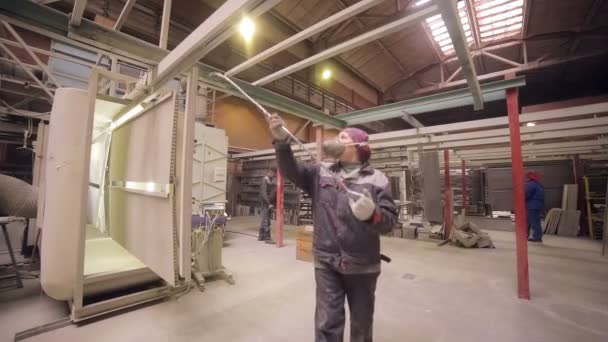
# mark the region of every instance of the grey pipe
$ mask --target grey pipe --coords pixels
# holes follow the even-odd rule
[[[37,214],[38,188],[31,185],[19,179],[9,176],[0,174],[0,216],[13,216],[29,218],[36,218]]]

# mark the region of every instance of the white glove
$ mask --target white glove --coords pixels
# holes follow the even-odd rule
[[[269,119],[268,120],[270,128],[271,133],[275,139],[279,141],[283,141],[287,140],[288,136],[287,132],[282,127],[286,127],[285,122],[276,114],[272,114],[271,118]]]
[[[273,209],[275,207],[271,204],[267,207],[269,207],[269,209]]]
[[[369,191],[365,188],[363,195],[356,200],[349,198],[349,203],[354,216],[361,221],[366,221],[370,219],[375,212],[376,206],[370,195]]]

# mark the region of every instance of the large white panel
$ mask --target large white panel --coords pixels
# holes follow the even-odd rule
[[[90,139],[83,127],[87,127],[86,122],[92,119],[92,113],[87,113],[88,99],[86,91],[70,88],[58,88],[56,92],[51,114],[52,118],[50,122],[46,163],[45,201],[41,255],[41,282],[43,290],[51,297],[60,300],[70,299],[74,289],[78,249],[81,227],[87,204],[83,202],[81,196],[86,189],[88,183],[86,167],[89,163],[85,159],[90,144],[86,142]]]
[[[176,264],[175,256],[174,211],[172,198],[155,196],[145,191],[135,192],[122,188],[112,187],[109,194],[109,217],[111,237],[140,260],[148,267],[170,284],[176,284],[175,274]],[[174,96],[171,96],[151,107],[134,119],[113,132],[110,153],[109,171],[110,184],[117,182],[132,182],[163,185],[170,183],[174,126],[175,104]]]

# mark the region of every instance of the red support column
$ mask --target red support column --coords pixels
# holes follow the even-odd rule
[[[526,214],[524,187],[524,174],[520,130],[519,113],[518,92],[518,88],[512,88],[507,90],[507,106],[509,122],[510,138],[512,161],[512,171],[516,235],[517,276],[518,280],[518,296],[522,299],[530,299],[529,277],[528,266],[528,238]]]
[[[283,238],[284,216],[284,205],[283,201],[284,197],[284,180],[283,176],[277,168],[277,182],[276,205],[276,227],[275,234],[276,246],[279,248],[283,247]]]
[[[467,199],[467,192],[466,171],[466,163],[464,159],[461,162],[462,182],[462,215],[464,216],[466,215]]]
[[[446,236],[443,238],[447,239],[449,238],[452,225],[451,196],[450,168],[449,165],[449,150],[444,150],[444,196],[445,196],[444,200],[445,204],[444,211],[444,216],[445,232]]]

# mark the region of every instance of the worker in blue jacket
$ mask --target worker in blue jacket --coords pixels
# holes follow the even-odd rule
[[[525,195],[527,214],[528,231],[530,235],[528,240],[534,242],[542,242],[542,236],[543,234],[541,224],[541,213],[544,207],[544,188],[540,182],[540,177],[539,172],[531,171],[527,173],[527,180],[525,184]]]

